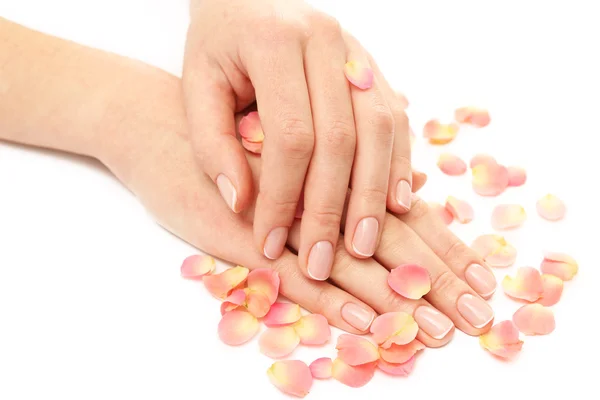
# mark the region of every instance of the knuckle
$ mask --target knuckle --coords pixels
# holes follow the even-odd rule
[[[374,186],[372,187],[365,188],[361,190],[360,195],[364,202],[367,204],[377,205],[378,204],[385,204],[387,197],[387,192],[386,188],[383,188]]]
[[[321,206],[316,209],[305,209],[305,216],[307,213],[309,217],[313,219],[320,228],[328,230],[335,230],[335,232],[339,232],[339,230],[342,214],[342,209],[331,206]]]
[[[453,290],[456,286],[458,282],[458,279],[454,273],[447,269],[432,277],[431,282],[431,291],[434,293],[446,293]]]
[[[468,257],[472,250],[467,247],[464,243],[457,238],[453,238],[446,250],[444,252],[442,258],[443,260],[450,259],[456,260],[461,259]]]
[[[394,117],[394,125],[395,131],[400,133],[404,132],[408,132],[409,128],[409,119],[404,109],[395,101],[392,109],[392,113]]]
[[[325,132],[323,136],[323,141],[328,152],[339,155],[346,156],[353,156],[355,151],[356,143],[356,137],[354,128],[350,123],[340,120],[336,120]]]
[[[269,191],[265,191],[261,190],[259,194],[260,202],[263,206],[263,210],[268,210],[269,213],[273,213],[279,215],[294,215],[297,207],[297,201],[289,195],[285,193],[273,194]]]
[[[411,206],[410,216],[416,220],[422,219],[423,218],[427,215],[429,211],[429,207],[425,201],[419,197],[416,197]]]
[[[342,37],[342,33],[343,31],[341,25],[338,20],[331,16],[325,13],[319,12],[312,12],[308,18],[311,30],[318,32],[322,35],[325,35],[329,37]]]
[[[302,119],[293,117],[288,117],[283,120],[280,125],[280,139],[281,149],[288,158],[304,160],[311,157],[314,145],[314,139],[312,131]]]
[[[253,25],[255,33],[262,42],[267,44],[280,43],[285,43],[291,40],[301,39],[309,36],[309,26],[302,18],[289,18],[274,11],[269,13],[266,13],[255,20]]]
[[[394,311],[403,311],[408,312],[412,315],[412,310],[409,301],[399,295],[388,287],[385,287],[382,292],[382,301],[385,307],[387,312]]]
[[[394,131],[394,118],[390,109],[387,105],[380,104],[373,107],[372,114],[370,120],[370,124],[373,128],[375,133],[382,136],[392,138]]]
[[[316,312],[325,315],[326,317],[330,314],[332,309],[335,307],[336,303],[335,299],[330,290],[320,287],[315,287],[315,303],[314,308],[317,308]]]
[[[399,151],[394,151],[392,155],[392,165],[396,168],[404,170],[409,170],[411,167],[411,162],[410,158],[405,155],[398,152]]]

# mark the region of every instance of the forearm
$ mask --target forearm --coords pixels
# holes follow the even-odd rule
[[[175,78],[162,71],[139,62],[30,30],[0,18],[0,139],[102,158],[108,148],[116,144],[127,147],[129,130],[148,128],[159,105],[164,103],[164,95],[172,97]]]

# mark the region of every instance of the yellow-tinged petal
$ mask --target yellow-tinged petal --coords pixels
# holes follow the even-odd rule
[[[503,321],[495,325],[486,333],[480,336],[479,340],[481,347],[493,354],[504,359],[509,359],[513,358],[521,351],[523,344],[519,337],[519,331],[511,320],[507,321]]]
[[[272,384],[284,393],[301,398],[305,397],[309,393],[313,380],[309,367],[304,362],[297,360],[283,360],[275,362],[267,371],[267,374]]]
[[[276,302],[279,292],[280,280],[278,272],[269,268],[259,268],[250,272],[247,279],[247,285],[249,290],[260,292],[267,296],[270,305]]]
[[[368,363],[356,366],[350,366],[338,358],[333,361],[332,370],[332,377],[338,381],[350,387],[357,388],[364,386],[373,378],[377,362]]]
[[[291,303],[279,303],[275,302],[271,307],[270,311],[266,315],[263,320],[264,324],[269,327],[274,326],[278,326],[294,324],[296,322],[302,317],[301,312],[299,305]]]
[[[205,275],[203,278],[203,282],[208,291],[215,297],[223,300],[235,289],[243,283],[244,283],[248,275],[249,271],[248,269],[240,266],[233,267],[235,268],[230,268],[219,274],[211,275]]]
[[[313,378],[318,379],[328,379],[332,377],[332,371],[333,363],[331,359],[332,358],[325,357],[314,360],[309,366]]]
[[[543,284],[539,271],[531,267],[522,267],[517,270],[517,274],[514,278],[508,275],[503,279],[502,284],[505,293],[509,296],[518,299],[534,302],[538,300],[542,295],[543,291]]]
[[[521,226],[526,219],[526,214],[525,210],[522,206],[514,204],[503,204],[495,207],[492,213],[491,222],[493,228],[497,230],[503,230],[512,229]]]
[[[366,338],[361,337],[348,334],[343,334],[338,337],[336,348],[338,352],[337,358],[349,365],[354,366],[375,362],[379,359],[379,355],[378,348]]]
[[[515,312],[513,316],[513,321],[516,327],[525,335],[545,335],[551,333],[555,328],[555,322],[554,315],[551,309],[540,304],[529,304],[522,307]]]
[[[540,216],[545,219],[551,221],[556,221],[561,219],[565,217],[566,211],[566,207],[563,201],[554,195],[548,194],[536,202],[536,207],[537,211]]]
[[[264,134],[258,112],[254,111],[247,115],[242,118],[239,125],[239,129],[240,135],[245,141],[256,144],[261,144],[264,140]]]
[[[404,312],[389,312],[378,316],[371,325],[370,331],[373,335],[373,340],[382,347],[389,348],[393,343],[401,345],[409,343],[416,338],[419,327],[411,315]]]
[[[300,342],[300,339],[295,330],[290,326],[284,326],[280,327],[275,327],[269,328],[262,333],[259,340],[259,347],[261,352],[267,356],[273,358],[281,358],[290,355],[296,348]]]
[[[455,123],[446,124],[442,124],[439,120],[434,119],[429,121],[424,125],[423,132],[423,136],[428,139],[431,144],[446,144],[452,141],[456,136],[459,130],[459,125]]]
[[[350,83],[358,88],[363,90],[371,88],[373,84],[374,76],[373,71],[369,66],[365,65],[358,61],[350,61],[345,64],[344,71],[346,77]]]
[[[216,267],[215,261],[213,257],[206,255],[193,255],[186,258],[183,262],[181,266],[181,275],[185,278],[192,279],[196,279],[200,278],[205,275],[213,273]]]
[[[221,340],[226,344],[233,346],[240,345],[247,342],[255,336],[259,329],[259,324],[256,318],[246,311],[234,310],[224,314],[218,326],[218,333]]]
[[[544,259],[541,264],[541,273],[553,275],[564,281],[570,281],[578,272],[578,264],[573,258],[566,254],[562,253],[549,253],[551,252],[545,254]]]
[[[464,224],[468,223],[472,221],[474,217],[474,211],[471,205],[464,201],[452,196],[448,196],[445,207],[450,213],[459,223]]]
[[[469,106],[470,107],[462,107],[455,110],[455,118],[457,122],[472,125],[476,127],[484,127],[490,124],[491,118],[489,112],[485,109],[482,108]]]
[[[402,296],[409,299],[418,300],[428,293],[431,289],[431,283],[428,271],[424,268],[415,264],[404,264],[393,269],[388,276],[388,285],[396,292]]]
[[[307,345],[322,345],[328,342],[331,336],[331,330],[327,320],[323,315],[317,314],[310,314],[300,318],[297,322],[292,325],[298,335],[302,344]]]

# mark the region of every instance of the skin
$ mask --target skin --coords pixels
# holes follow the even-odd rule
[[[449,231],[418,197],[413,197],[412,212],[402,215],[386,214],[383,221],[381,243],[372,258],[357,259],[341,245],[337,247],[330,279],[323,281],[312,280],[298,271],[302,224],[298,220],[292,224],[287,247],[278,259],[265,261],[264,257],[255,251],[253,239],[254,203],[261,199],[251,199],[246,212],[234,214],[223,201],[211,179],[195,167],[196,159],[187,125],[180,80],[165,72],[136,61],[79,45],[32,31],[0,18],[0,89],[0,139],[85,155],[99,159],[128,188],[163,227],[203,251],[221,259],[253,269],[268,267],[278,270],[281,277],[281,294],[312,312],[323,314],[333,325],[352,333],[365,333],[351,325],[343,318],[342,310],[345,305],[352,303],[373,314],[402,310],[414,314],[422,307],[437,309],[450,318],[456,327],[471,335],[478,335],[488,330],[494,321],[478,329],[470,325],[456,308],[457,298],[466,293],[480,297],[465,281],[464,269],[474,262],[484,265],[482,260]],[[424,299],[408,300],[394,293],[387,284],[388,270],[404,263],[417,263],[427,267],[432,279],[432,290]],[[438,347],[450,341],[454,328],[437,340],[421,329],[418,338],[429,347]],[[253,181],[259,181],[263,159],[246,153]],[[425,182],[423,174],[414,174],[416,190]]]
[[[345,33],[335,19],[314,9],[301,0],[196,0],[191,3],[191,22],[188,34],[183,75],[184,98],[190,125],[190,138],[200,167],[220,188],[227,187],[222,196],[235,212],[246,211],[258,193],[254,223],[254,239],[259,251],[272,260],[283,255],[286,238],[293,223],[298,202],[302,199],[304,206],[298,254],[300,269],[310,278],[322,280],[328,279],[341,225],[345,227],[344,242],[340,242],[352,256],[363,259],[372,256],[380,238],[387,208],[398,213],[405,213],[410,209],[411,171],[408,120],[403,108],[403,101],[390,87],[373,60],[357,40]],[[256,101],[265,136],[262,154],[261,178],[255,183],[243,148],[236,138],[234,116]],[[351,86],[344,75],[344,65],[352,59],[375,70],[374,85],[366,91]],[[353,188],[344,221],[342,217],[348,187]],[[400,181],[404,181],[404,205],[397,194]],[[367,235],[361,226],[361,221],[369,221]]]

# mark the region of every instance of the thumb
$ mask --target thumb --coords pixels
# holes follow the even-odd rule
[[[236,138],[235,116],[236,100],[234,92],[227,78],[219,65],[208,60],[195,60],[192,66],[185,66],[183,76],[183,88],[187,117],[190,129],[190,138],[197,161],[202,169],[217,185],[221,195],[232,210],[237,213],[245,209],[251,202],[253,195],[252,174],[245,155],[245,151]]]

